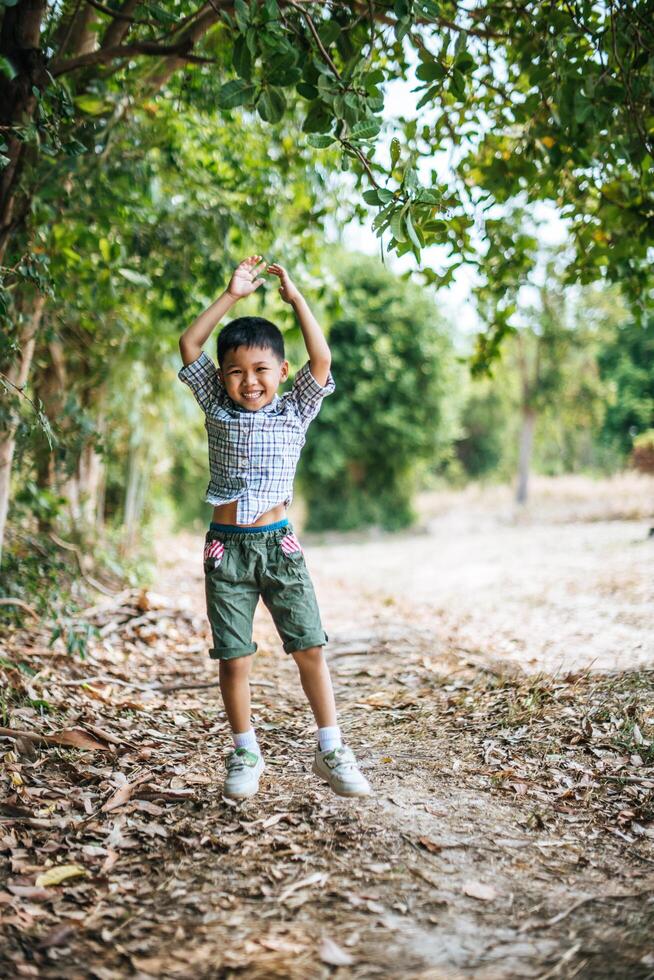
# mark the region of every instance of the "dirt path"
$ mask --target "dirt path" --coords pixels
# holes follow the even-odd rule
[[[344,730],[377,793],[371,801],[350,802],[333,797],[309,774],[313,726],[291,658],[286,657],[263,606],[255,618],[258,651],[253,692],[254,719],[268,766],[257,798],[241,804],[227,803],[219,793],[228,733],[215,687],[157,693],[157,684],[215,682],[217,669],[206,656],[208,638],[202,602],[201,539],[195,534],[160,540],[160,568],[155,589],[187,611],[110,631],[84,665],[63,658],[29,689],[61,705],[58,725],[73,724],[127,740],[113,760],[65,748],[10,764],[23,783],[8,800],[0,833],[8,885],[0,894],[0,920],[8,939],[0,953],[0,975],[50,978],[308,978],[582,978],[654,978],[654,671],[604,677],[579,673],[580,656],[555,677],[514,674],[500,642],[502,612],[492,613],[492,576],[481,573],[467,603],[454,553],[481,539],[481,564],[511,550],[480,532],[439,552],[437,526],[431,536],[401,536],[378,541],[304,542],[331,641],[328,649]],[[522,612],[512,627],[524,639],[534,624],[519,579],[527,564],[542,581],[556,579],[556,560],[568,551],[548,548],[545,529],[532,529],[523,540],[522,572],[515,566],[519,535],[505,566],[516,571],[503,585],[503,598]],[[553,626],[571,588],[589,589],[590,552],[581,560],[582,528],[565,571],[567,587],[543,607],[536,657],[556,656],[584,621],[571,608],[560,634]],[[591,539],[604,555],[614,549],[617,565],[592,572],[623,575],[624,537],[640,549],[641,525],[604,528]],[[55,865],[78,861],[88,874],[50,890],[34,886],[46,854]],[[115,684],[56,687],[101,670]],[[605,629],[618,620],[614,592],[604,595]],[[16,704],[14,726],[24,728],[35,709]],[[542,534],[546,568],[526,554]],[[640,571],[629,580],[640,597]],[[632,636],[644,635],[638,618]]]

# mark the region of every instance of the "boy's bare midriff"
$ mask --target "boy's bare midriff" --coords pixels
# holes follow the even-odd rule
[[[213,516],[212,520],[216,523],[237,525],[237,501],[230,501],[229,503],[218,505],[214,507]],[[284,504],[280,503],[259,517],[256,521],[251,524],[239,525],[246,527],[254,527],[277,522],[285,518],[286,514],[286,508]]]

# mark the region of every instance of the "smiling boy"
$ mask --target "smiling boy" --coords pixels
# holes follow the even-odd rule
[[[178,377],[190,387],[204,412],[209,444],[210,480],[205,499],[214,505],[213,518],[205,539],[204,564],[207,610],[214,642],[209,656],[218,660],[221,692],[235,747],[228,756],[224,795],[241,799],[256,793],[264,763],[251,722],[249,677],[257,644],[252,641],[253,616],[260,596],[271,614],[285,651],[293,656],[318,729],[312,770],[342,796],[367,796],[371,790],[351,750],[342,744],[330,675],[322,649],[328,639],[321,622],[316,597],[300,544],[285,511],[292,498],[293,477],[309,424],[318,413],[323,399],[334,390],[329,346],[308,305],[282,265],[268,264],[266,271],[280,278],[280,296],[294,308],[304,339],[309,359],[297,373],[291,390],[280,397],[276,390],[289,377],[282,333],[272,322],[260,317],[240,317],[230,322],[218,335],[218,368],[201,348],[232,305],[262,286],[263,257],[253,254],[238,265],[222,295],[190,325],[178,342],[184,365]]]

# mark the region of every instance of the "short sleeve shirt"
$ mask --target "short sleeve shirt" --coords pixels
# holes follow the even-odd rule
[[[212,359],[203,351],[197,359],[180,370],[177,377],[190,387],[205,416],[205,426],[208,436],[210,480],[204,500],[214,505],[237,501],[237,524],[250,524],[279,503],[291,504],[294,475],[309,424],[319,412],[323,398],[334,391],[335,384],[330,371],[325,386],[320,385],[311,373],[309,361],[305,363],[296,374],[292,388],[280,397],[276,394],[270,403],[254,412],[238,405],[227,395]]]

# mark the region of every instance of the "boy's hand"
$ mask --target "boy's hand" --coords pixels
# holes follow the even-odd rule
[[[268,266],[266,271],[278,276],[281,283],[279,290],[281,297],[284,301],[290,304],[296,301],[301,295],[299,291],[292,281],[288,273],[284,267],[274,262]]]
[[[264,264],[260,255],[253,255],[243,260],[236,268],[231,278],[226,291],[234,298],[239,299],[249,295],[255,291],[265,281],[262,277],[256,278]]]

